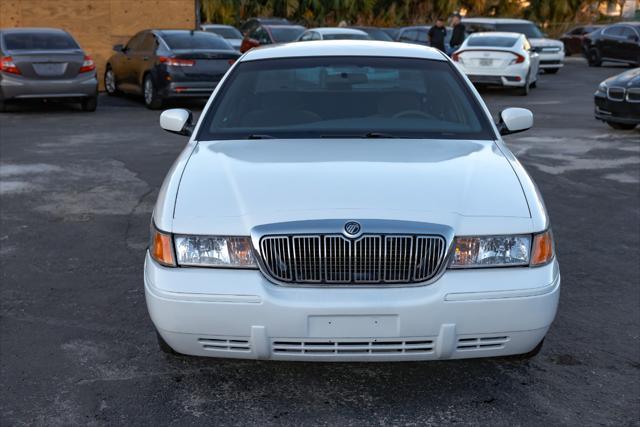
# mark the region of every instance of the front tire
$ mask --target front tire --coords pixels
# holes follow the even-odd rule
[[[150,74],[148,74],[144,77],[143,86],[143,92],[145,105],[150,109],[155,110],[162,108],[163,101],[156,89]]]
[[[84,112],[95,112],[97,107],[97,96],[93,96],[86,98],[81,101],[81,107]]]
[[[602,64],[601,54],[599,50],[597,48],[593,48],[588,51],[587,57],[588,65],[592,67],[600,67]]]
[[[111,67],[107,66],[104,77],[104,84],[105,90],[109,96],[114,96],[118,94],[116,79],[115,75]]]
[[[545,69],[545,73],[550,74],[556,74],[559,70],[559,68],[547,68],[549,69]]]
[[[606,123],[612,128],[618,130],[632,130],[637,126],[634,124],[616,123],[616,122],[607,121]]]
[[[162,338],[162,337],[156,330],[157,342],[159,347],[162,352],[169,355],[175,356],[181,354],[177,352]]]

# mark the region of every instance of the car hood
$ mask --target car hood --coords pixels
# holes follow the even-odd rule
[[[273,139],[206,142],[198,143],[185,166],[179,186],[174,211],[173,232],[218,233],[231,228],[221,226],[242,217],[246,227],[264,223],[316,218],[373,217],[382,218],[397,217],[416,220],[432,220],[440,214],[465,216],[530,218],[529,208],[518,179],[512,167],[494,142],[487,141],[383,139],[334,139],[282,140]]]
[[[532,46],[537,48],[548,47],[563,47],[563,43],[561,41],[553,39],[545,38],[531,38],[529,40]]]
[[[609,78],[604,81],[608,85],[616,85],[624,87],[640,87],[640,66],[639,68],[635,68]]]

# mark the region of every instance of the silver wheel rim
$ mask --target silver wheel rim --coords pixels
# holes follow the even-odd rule
[[[151,104],[153,97],[153,88],[151,80],[147,78],[145,81],[144,86],[144,96],[146,104]]]
[[[105,76],[105,85],[106,89],[109,93],[113,93],[115,90],[115,81],[113,73],[111,70],[108,70]]]

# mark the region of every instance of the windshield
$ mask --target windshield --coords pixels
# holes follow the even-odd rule
[[[368,40],[371,38],[367,35],[361,34],[345,33],[341,33],[343,34],[324,34],[323,37],[324,40]]]
[[[275,42],[280,43],[290,42],[295,40],[303,33],[304,29],[303,27],[270,27],[270,31]]]
[[[472,47],[483,47],[487,46],[494,47],[511,47],[517,42],[517,38],[513,37],[495,36],[491,36],[481,35],[483,36],[470,37],[467,42],[467,46]]]
[[[78,45],[72,37],[65,33],[57,32],[47,32],[41,31],[39,32],[24,32],[8,33],[3,36],[5,46],[7,50],[56,50],[79,49]]]
[[[541,31],[535,24],[531,23],[499,23],[495,25],[497,31],[510,32],[514,32],[518,33],[523,34],[529,39],[534,38],[544,38],[544,35]]]
[[[207,111],[198,136],[200,140],[260,138],[347,138],[386,137],[468,139],[493,139],[495,135],[482,109],[460,76],[448,62],[433,60],[384,57],[306,57],[249,61],[238,64],[227,79]]]
[[[193,32],[186,31],[182,32],[163,32],[163,39],[171,50],[197,50],[201,49],[205,50],[210,49],[214,50],[221,49],[231,49],[231,46],[222,38],[206,32]]]
[[[236,29],[232,27],[212,27],[214,28],[208,27],[210,28],[205,28],[205,31],[214,33],[219,35],[226,39],[243,39],[242,34]]]

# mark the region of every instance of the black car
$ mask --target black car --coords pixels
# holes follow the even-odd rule
[[[205,98],[209,96],[226,72],[240,55],[225,39],[215,34],[201,31],[179,30],[144,30],[132,37],[125,46],[119,45],[114,46],[115,53],[107,62],[104,77],[104,85],[108,94],[113,95],[123,92],[143,95],[146,106],[152,109],[161,108],[164,101],[169,98],[198,97]]]
[[[426,46],[430,46],[430,43],[428,34],[431,26],[427,25],[420,25],[418,26],[413,26],[403,27],[399,29],[396,41],[417,44],[421,44]],[[446,27],[445,46],[449,47],[452,34],[452,27]]]
[[[285,18],[271,17],[257,17],[253,18],[250,18],[243,23],[240,28],[241,33],[245,36],[255,30],[262,25],[293,25],[293,23]]]
[[[595,117],[600,120],[604,121],[615,129],[631,130],[640,124],[640,68],[635,68],[604,80],[599,86],[595,94]]]
[[[395,41],[384,29],[376,27],[358,26],[353,26],[349,28],[351,28],[360,30],[366,32],[370,36],[372,40],[385,41]]]
[[[600,25],[582,25],[584,26],[573,27],[558,39],[563,42],[566,55],[578,54],[582,54],[584,37],[589,34],[603,27]]]
[[[606,61],[628,63],[636,66],[640,66],[640,22],[623,22],[604,27],[584,36],[584,52],[590,66],[599,66]]]

